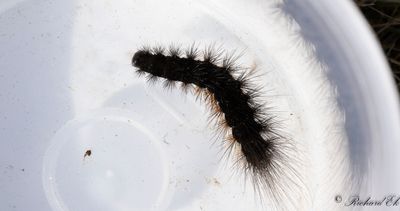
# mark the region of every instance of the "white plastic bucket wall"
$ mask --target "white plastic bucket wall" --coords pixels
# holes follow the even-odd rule
[[[338,100],[346,115],[346,130],[349,137],[351,156],[354,163],[364,174],[368,175],[368,189],[359,195],[380,196],[399,192],[400,185],[395,178],[399,178],[399,168],[392,163],[400,159],[398,151],[399,147],[399,110],[398,97],[394,85],[392,75],[376,38],[362,15],[351,1],[304,1],[286,0],[284,8],[296,21],[300,25],[303,36],[315,45],[318,58],[329,66],[330,70],[328,74],[331,81],[336,84],[339,98]]]

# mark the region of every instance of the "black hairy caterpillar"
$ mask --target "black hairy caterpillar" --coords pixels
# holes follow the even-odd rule
[[[181,82],[184,89],[193,86],[199,95],[204,98],[214,112],[211,119],[217,118],[221,130],[231,129],[231,134],[226,137],[230,144],[228,149],[238,148],[241,153],[239,158],[246,174],[249,173],[253,182],[256,191],[268,191],[276,200],[286,195],[288,184],[279,186],[277,181],[281,179],[285,168],[292,171],[292,177],[297,175],[295,170],[286,163],[288,155],[284,151],[292,146],[280,135],[276,129],[274,117],[266,113],[266,109],[262,104],[257,102],[256,98],[260,95],[259,88],[252,88],[248,74],[242,73],[234,77],[240,68],[233,63],[239,58],[229,54],[222,58],[223,51],[215,49],[211,46],[203,50],[203,58],[199,59],[199,52],[193,44],[185,53],[185,57],[179,48],[171,47],[167,50],[161,47],[149,48],[142,48],[135,53],[132,59],[132,65],[137,68],[138,75],[147,74],[148,80],[153,81],[164,77],[166,87],[170,87],[176,82]]]

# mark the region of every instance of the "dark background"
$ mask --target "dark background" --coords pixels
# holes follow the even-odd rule
[[[383,49],[390,64],[395,82],[396,80],[397,89],[400,93],[400,29],[400,0],[354,0],[374,30],[381,43]]]

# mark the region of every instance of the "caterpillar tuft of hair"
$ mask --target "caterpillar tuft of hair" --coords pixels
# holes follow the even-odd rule
[[[287,150],[293,147],[289,140],[281,135],[276,127],[276,121],[273,115],[267,113],[268,109],[256,100],[260,95],[260,90],[250,83],[249,71],[237,74],[241,68],[234,63],[239,57],[232,54],[228,54],[221,50],[217,50],[211,45],[201,52],[193,44],[184,53],[181,49],[174,47],[166,49],[161,47],[143,48],[137,51],[132,58],[132,65],[137,68],[137,73],[141,75],[146,74],[149,81],[154,81],[160,78],[164,78],[165,87],[170,87],[179,81],[185,90],[189,87],[193,87],[198,95],[202,97],[212,110],[212,119],[217,119],[219,129],[225,130],[226,138],[229,144],[228,149],[239,149],[239,162],[245,173],[251,176],[255,190],[270,193],[277,202],[289,191],[285,188],[293,188],[286,182],[278,182],[283,180],[285,171],[292,171],[286,175],[286,180],[292,181],[291,177],[298,175],[293,167],[289,164]]]

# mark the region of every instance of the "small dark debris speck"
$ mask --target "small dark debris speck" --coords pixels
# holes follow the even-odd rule
[[[92,152],[91,150],[87,150],[84,155],[84,158],[88,156],[91,156]]]

